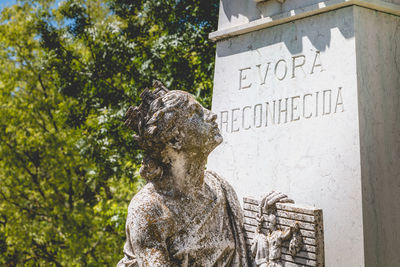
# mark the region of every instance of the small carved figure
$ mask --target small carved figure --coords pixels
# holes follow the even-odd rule
[[[129,206],[126,224],[126,242],[124,248],[124,258],[118,263],[118,267],[155,266],[248,266],[248,259],[242,226],[243,222],[242,212],[234,190],[227,182],[213,172],[204,171],[208,155],[222,140],[217,124],[215,115],[200,105],[191,94],[181,91],[170,91],[157,81],[153,92],[147,89],[141,94],[142,102],[139,107],[129,107],[125,124],[137,133],[136,139],[144,150],[144,156],[140,173],[148,182],[133,198]]]
[[[258,267],[281,266],[304,266],[304,262],[307,261],[318,267],[324,266],[323,218],[321,209],[315,207],[296,204],[285,195],[277,192],[272,192],[260,200],[252,197],[245,197],[243,198],[246,221],[245,233],[247,241],[251,241],[251,250],[253,258],[253,265]],[[303,233],[306,233],[313,237],[307,240],[307,245],[304,245]],[[288,241],[290,235],[289,230],[291,233],[291,237]]]
[[[286,228],[285,230],[281,230],[276,228],[276,217],[273,213],[268,216],[268,232],[267,238],[269,250],[268,255],[268,267],[284,267],[281,261],[282,249],[282,242],[289,239],[292,235],[296,229],[300,229],[296,226],[294,227]],[[294,256],[296,255],[291,255]]]
[[[300,232],[300,227],[298,223],[296,223],[293,230],[292,231],[292,237],[289,244],[289,252],[292,256],[293,257],[300,251],[303,246],[303,240],[302,236]]]
[[[252,242],[251,249],[252,255],[253,255],[256,266],[263,267],[267,267],[268,261],[268,242],[267,237],[262,231],[262,225],[264,221],[264,217],[260,215],[257,219],[258,224],[256,228],[255,234]]]
[[[286,195],[278,192],[273,191],[264,197],[260,203],[259,208],[259,213],[256,219],[258,223],[251,248],[256,266],[261,267],[282,267],[283,265],[281,261],[282,249],[282,242],[292,237],[290,244],[291,247],[290,252],[292,256],[295,256],[300,250],[302,246],[302,238],[299,229],[299,224],[297,223],[292,227],[284,229],[286,230],[277,229],[277,219],[275,215],[276,209],[275,204],[278,202],[294,203]],[[267,224],[268,234],[262,233],[262,227],[264,220]],[[264,213],[268,213],[265,216]]]

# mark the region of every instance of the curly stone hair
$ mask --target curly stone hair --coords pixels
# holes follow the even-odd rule
[[[188,94],[181,91],[169,91],[160,81],[153,81],[154,92],[146,88],[140,95],[142,101],[140,105],[135,107],[131,106],[127,111],[125,125],[136,132],[135,139],[144,151],[144,156],[140,170],[140,174],[148,181],[153,181],[161,177],[165,168],[168,163],[165,159],[163,152],[168,143],[178,149],[181,147],[179,142],[183,123],[182,110],[187,104],[189,100]]]

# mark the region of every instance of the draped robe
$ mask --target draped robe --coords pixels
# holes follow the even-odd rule
[[[249,266],[243,230],[243,220],[241,208],[235,192],[229,184],[215,173],[206,170],[205,174],[202,198],[197,203],[184,198],[179,199],[159,193],[151,183],[147,184],[132,200],[129,206],[126,227],[126,242],[124,248],[124,258],[118,263],[117,267],[156,266],[236,266],[245,267]]]

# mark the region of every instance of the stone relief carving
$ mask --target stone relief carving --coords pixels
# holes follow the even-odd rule
[[[204,171],[207,157],[212,150],[223,141],[216,122],[216,116],[199,104],[192,95],[182,91],[170,91],[159,82],[154,82],[155,91],[145,89],[141,95],[142,103],[137,107],[129,107],[125,124],[136,132],[135,138],[144,150],[144,156],[140,173],[148,182],[133,198],[129,206],[126,224],[126,242],[124,248],[124,256],[117,266],[243,266],[250,266],[243,229],[243,214],[235,192],[229,184],[214,172]]]
[[[281,261],[282,249],[282,242],[292,237],[290,249],[291,256],[295,256],[302,246],[302,237],[299,231],[299,225],[297,222],[289,228],[283,229],[279,229],[277,226],[277,219],[275,213],[276,211],[275,202],[282,202],[293,203],[293,200],[288,199],[286,195],[279,193],[273,191],[264,198],[259,205],[259,212],[256,218],[257,220],[257,226],[254,238],[251,245],[251,250],[257,266],[264,267],[279,267],[283,266]],[[262,226],[264,222],[267,222],[268,233],[262,233]]]
[[[303,266],[324,266],[324,252],[323,231],[322,210],[312,207],[300,206],[296,204],[284,194],[272,191],[260,201],[252,198],[244,198],[244,225],[247,244],[251,253],[255,266],[260,267]]]

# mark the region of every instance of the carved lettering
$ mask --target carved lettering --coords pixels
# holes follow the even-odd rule
[[[306,62],[306,59],[304,55],[299,55],[297,56],[293,56],[292,59],[292,78],[295,78],[296,74],[296,69],[299,68],[301,69],[304,75],[305,78],[306,76],[306,74],[303,68]]]
[[[324,90],[323,93],[323,115],[327,115],[331,113],[331,98],[332,100],[331,94],[331,90]],[[328,103],[326,100],[327,100],[327,99],[326,95],[330,96],[329,97]]]
[[[257,86],[262,86],[268,84],[270,80],[275,79],[279,81],[285,80],[290,75],[292,79],[298,77],[299,73],[302,72],[304,77],[311,74],[324,71],[321,60],[321,55],[320,51],[315,51],[315,55],[307,56],[303,54],[292,56],[291,59],[285,59],[281,58],[276,60],[263,60],[264,63],[261,63],[239,69],[239,90],[254,88]],[[273,73],[269,71],[271,67],[274,68]],[[288,68],[291,68],[291,76],[288,72]]]
[[[269,70],[269,67],[271,62],[268,62],[266,68],[265,72],[264,70],[264,75],[262,75],[261,64],[256,65],[257,69],[258,67],[258,72],[260,80],[260,85],[264,85],[266,82],[267,75]]]
[[[273,104],[272,113],[270,107],[270,103],[268,102],[266,102],[266,120],[265,127],[269,126],[268,125],[268,119],[270,118],[272,122],[272,124],[275,124],[275,105],[276,101],[274,99]]]
[[[287,116],[288,111],[287,106],[288,98],[285,98],[285,109],[282,109],[281,105],[282,99],[279,100],[279,108],[278,123],[281,123],[281,114],[284,113],[285,115],[285,119],[284,123],[287,123]]]
[[[223,128],[223,126],[224,124],[226,128],[225,129],[226,133],[228,130],[228,118],[229,114],[228,111],[221,111],[220,114],[220,122],[221,120],[220,127],[221,132]],[[225,115],[227,116],[224,116]]]
[[[342,88],[340,87],[339,86],[337,95],[336,99],[335,112],[336,114],[338,106],[341,106],[342,111],[340,112],[344,112],[343,100],[341,92]]]
[[[300,96],[293,96],[295,97],[291,97],[291,122],[296,121],[300,119],[300,115],[296,113],[298,109],[298,101],[300,98]]]
[[[259,128],[262,126],[262,113],[263,115],[262,108],[262,104],[256,104],[254,107],[254,127]]]
[[[307,119],[311,118],[312,117],[312,113],[311,110],[308,114],[307,116],[306,114],[306,106],[308,106],[306,100],[307,97],[311,97],[312,99],[312,94],[305,94],[303,97],[303,117]]]
[[[320,51],[316,51],[314,59],[313,66],[312,66],[310,74],[313,74],[316,67],[319,67],[320,68],[320,72],[322,72],[323,71],[322,64],[320,56]]]
[[[235,115],[235,112],[240,110],[240,108],[234,108],[236,109],[232,109],[231,124],[231,132],[237,132],[239,131],[239,127],[235,128],[235,121],[236,123],[238,119]]]
[[[246,124],[248,125],[246,128],[245,123],[245,111],[248,110],[250,111],[251,107],[252,106],[245,106],[242,111],[242,125],[243,129],[247,130],[251,128],[251,127],[250,123]]]
[[[261,103],[234,108],[227,111],[219,111],[219,125],[222,133],[227,132],[233,133],[253,128],[257,129],[283,123],[289,123],[305,119],[309,119],[317,117],[320,112],[324,116],[331,116],[345,111],[344,106],[344,101],[342,91],[342,87],[333,90],[329,89],[301,95],[297,95],[279,99],[265,101]]]
[[[276,64],[275,67],[275,71],[274,69],[275,76],[278,80],[282,80],[286,77],[287,71],[287,64],[285,60],[284,59],[280,59]],[[282,76],[278,76],[278,68],[281,62],[285,65],[283,65],[284,67],[284,71]]]
[[[239,74],[240,72],[239,79],[239,90],[250,88],[252,84],[251,82],[246,83],[248,84],[244,84],[242,83],[249,79],[248,78],[246,73],[243,72],[248,71],[252,70],[251,69],[251,67],[246,67],[248,68],[239,69]]]

